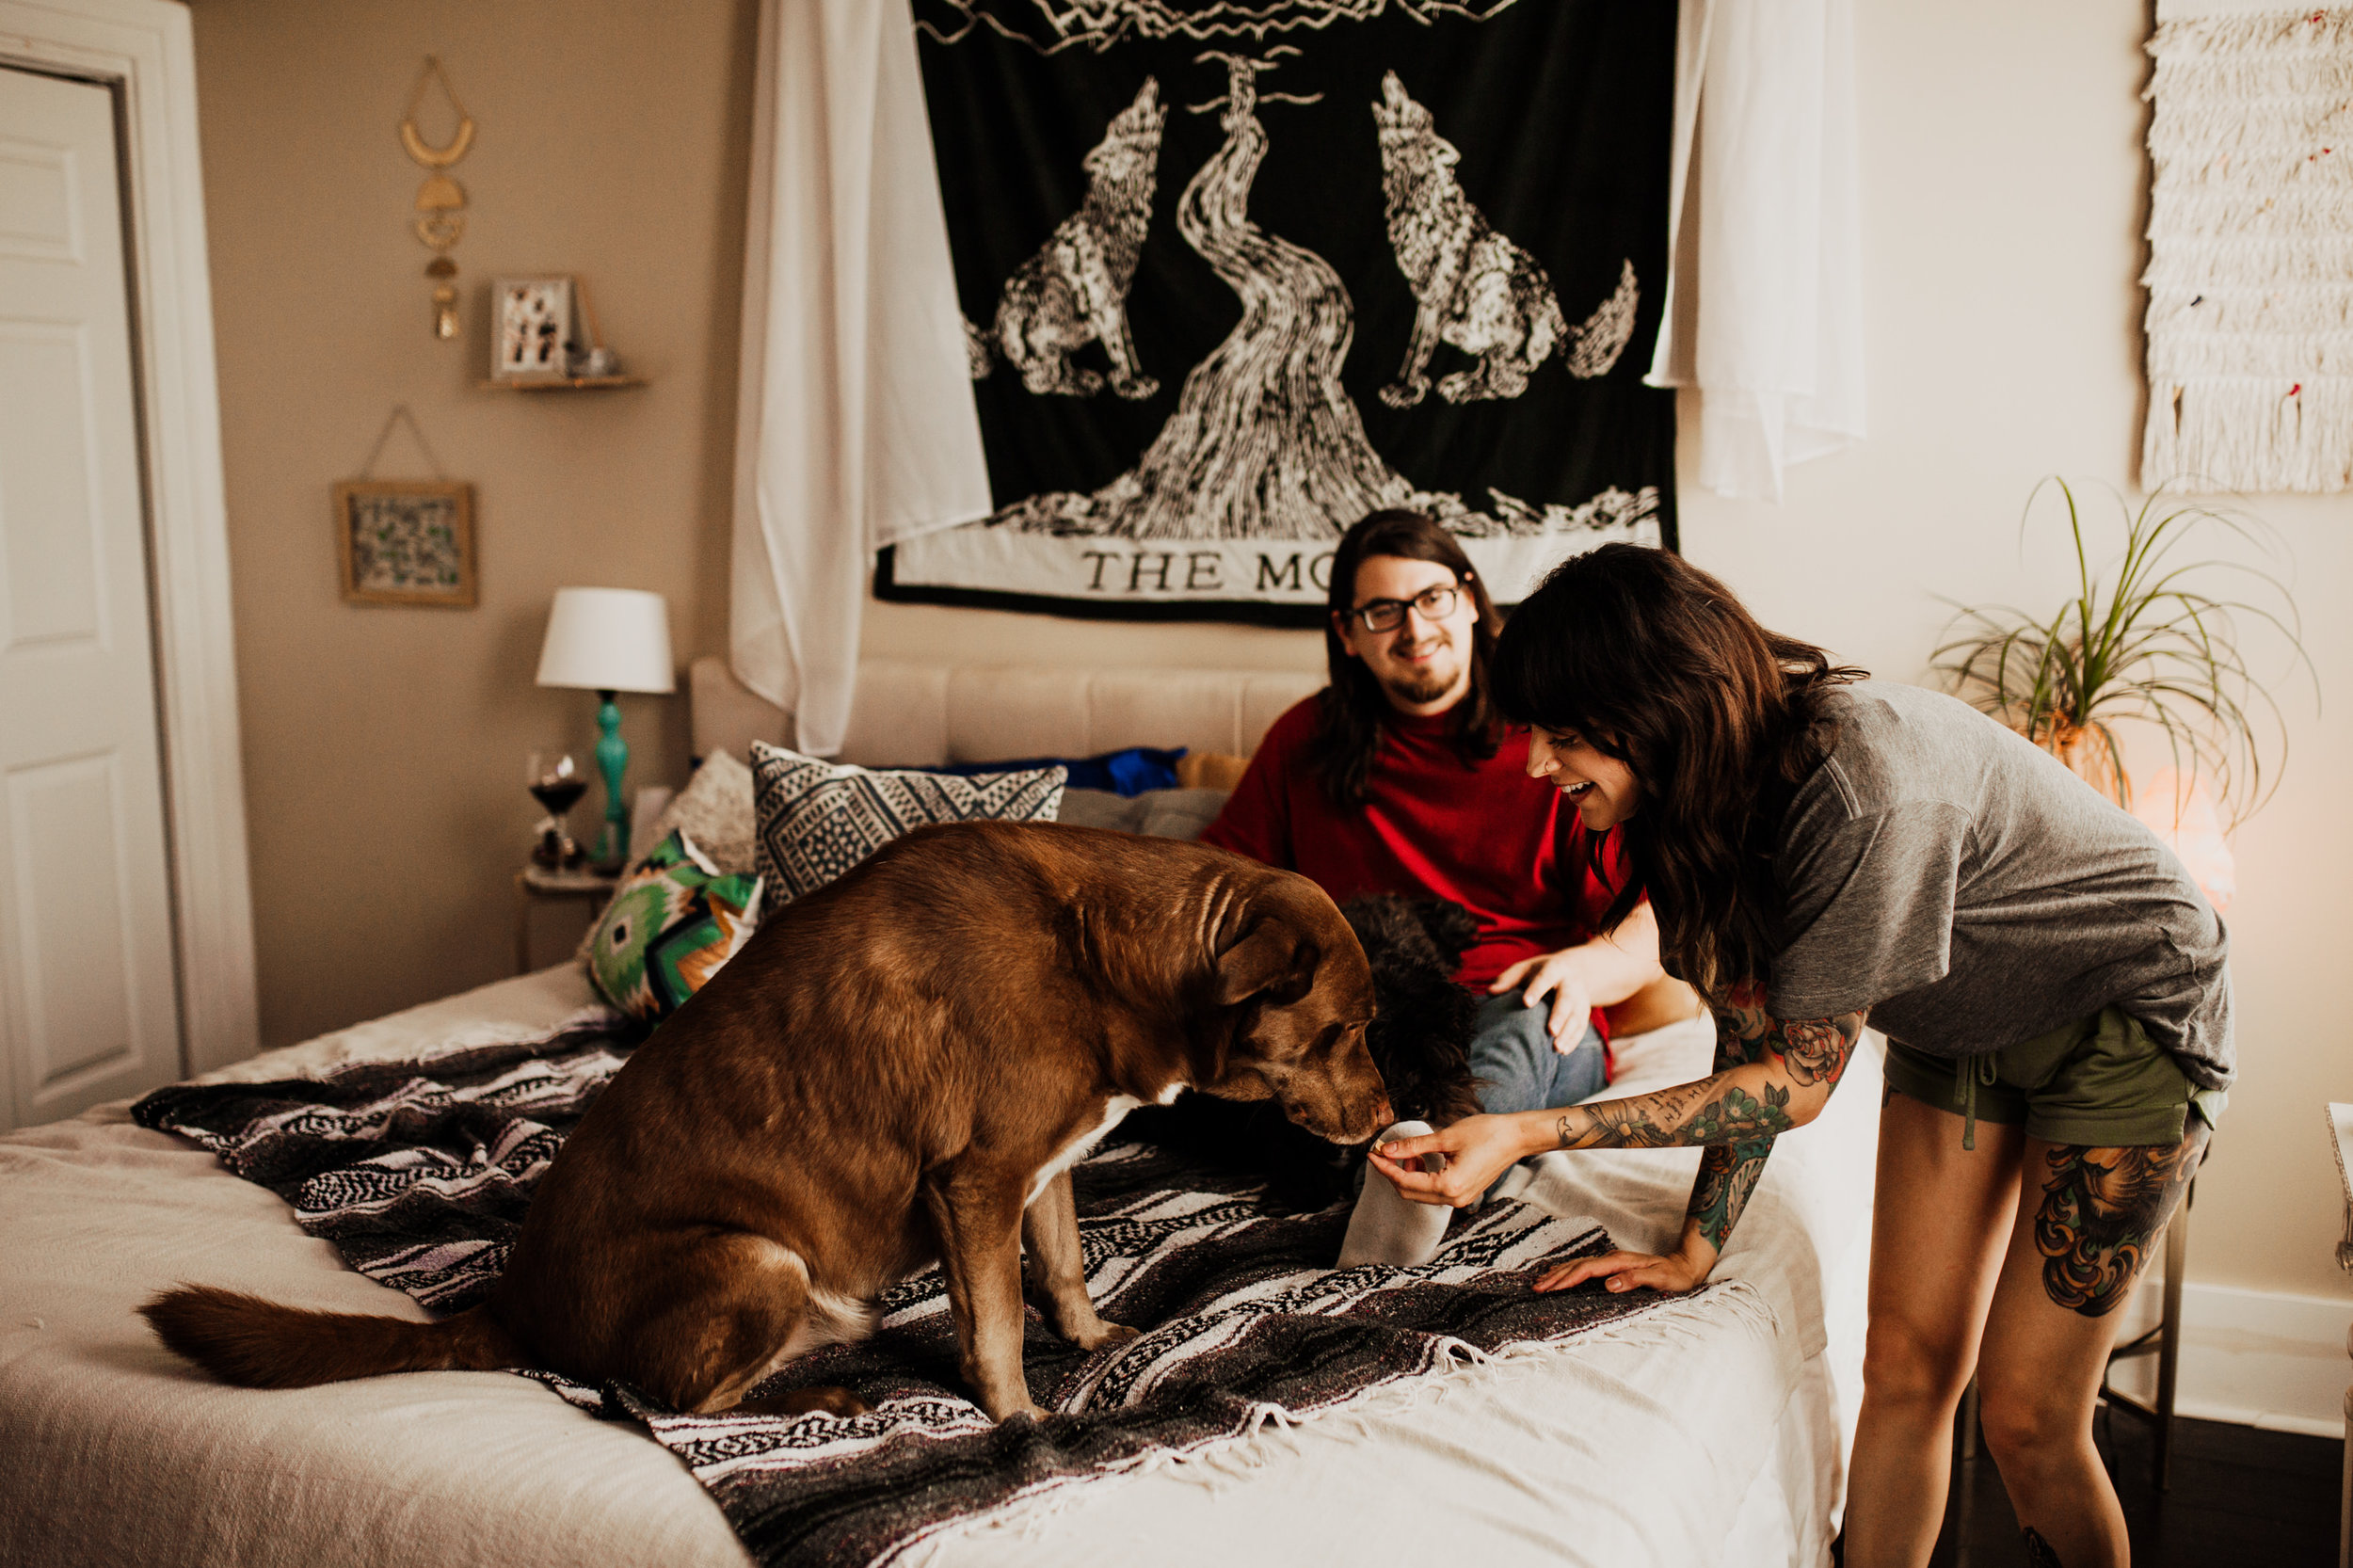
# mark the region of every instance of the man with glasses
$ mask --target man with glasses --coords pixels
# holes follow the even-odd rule
[[[1311,877],[1337,901],[1370,892],[1449,899],[1468,908],[1481,924],[1455,979],[1483,997],[1470,1055],[1483,1109],[1499,1112],[1567,1105],[1603,1089],[1609,1078],[1603,1009],[1660,980],[1657,926],[1647,903],[1608,934],[1595,929],[1613,889],[1594,867],[1584,829],[1555,790],[1525,774],[1525,740],[1506,734],[1490,700],[1486,665],[1501,622],[1467,558],[1449,534],[1422,513],[1386,510],[1367,517],[1345,535],[1335,554],[1324,632],[1331,683],[1277,719],[1204,841]],[[1442,1234],[1446,1211],[1399,1203],[1395,1215],[1368,1215],[1391,1186],[1369,1183],[1343,1261],[1419,1262]],[[1409,1229],[1367,1251],[1355,1246],[1359,1229]]]

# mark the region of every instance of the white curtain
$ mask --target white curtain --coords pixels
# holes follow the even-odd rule
[[[1698,483],[1723,495],[1781,501],[1786,466],[1845,449],[1865,436],[1858,153],[1851,0],[1683,0],[1679,26],[1668,310],[1648,379],[1652,385],[1697,388],[1700,397]]]
[[[730,665],[747,687],[795,714],[799,748],[821,756],[838,752],[848,721],[871,561],[881,546],[987,515],[990,500],[907,0],[762,0],[749,197],[731,580]]]

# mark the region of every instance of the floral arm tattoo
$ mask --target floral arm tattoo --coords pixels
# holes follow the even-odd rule
[[[1686,1215],[1687,1226],[1697,1230],[1720,1255],[1757,1183],[1774,1144],[1774,1135],[1768,1132],[1735,1143],[1705,1146]],[[1721,1073],[1760,1056],[1746,1019],[1727,1008],[1715,1010],[1718,1032],[1713,1067]]]
[[[1755,1187],[1774,1144],[1769,1136],[1741,1144],[1710,1145],[1704,1151],[1686,1218],[1688,1226],[1696,1229],[1720,1256]]]
[[[1713,1075],[1705,1080],[1634,1098],[1570,1108],[1558,1119],[1559,1141],[1563,1148],[1705,1146],[1686,1222],[1720,1254],[1756,1185],[1777,1136],[1798,1124],[1791,1111],[1793,1096],[1803,1094],[1817,1110],[1845,1070],[1864,1026],[1862,1011],[1820,1020],[1777,1020],[1766,1009],[1764,985],[1743,981],[1714,1007],[1719,1031]]]

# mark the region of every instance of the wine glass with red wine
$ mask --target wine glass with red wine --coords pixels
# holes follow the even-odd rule
[[[569,836],[568,815],[586,792],[587,780],[570,752],[556,749],[532,751],[527,761],[526,786],[549,815],[535,827],[534,863],[549,870],[564,870],[579,866],[585,855]]]

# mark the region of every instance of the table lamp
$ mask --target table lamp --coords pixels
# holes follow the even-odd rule
[[[629,817],[623,801],[622,781],[629,753],[620,734],[616,693],[668,694],[675,690],[674,664],[664,596],[648,591],[592,587],[563,587],[554,596],[536,682],[540,686],[596,690],[600,693],[598,760],[607,787],[606,823],[595,857],[597,864],[616,867],[627,861],[630,850]]]
[[[2174,768],[2167,767],[2134,791],[2134,812],[2179,857],[2218,914],[2228,910],[2235,892],[2235,868],[2215,805],[2202,778],[2193,774],[2185,783]]]

